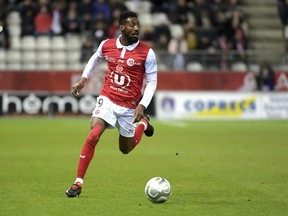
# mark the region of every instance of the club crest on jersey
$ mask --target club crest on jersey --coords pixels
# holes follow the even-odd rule
[[[117,65],[116,68],[116,72],[121,73],[123,70],[123,66],[121,65]]]

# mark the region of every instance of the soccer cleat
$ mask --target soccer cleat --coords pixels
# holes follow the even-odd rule
[[[82,188],[82,184],[79,182],[77,182],[73,184],[66,192],[67,197],[72,198],[76,197],[78,194],[78,197],[81,193]]]
[[[147,137],[149,137],[153,136],[154,132],[154,128],[151,124],[150,122],[150,118],[149,115],[145,114],[143,118],[147,121],[148,125],[146,130],[144,132]]]

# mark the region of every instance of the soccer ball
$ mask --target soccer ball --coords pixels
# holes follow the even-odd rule
[[[163,203],[167,201],[167,200],[170,196],[172,192],[171,186],[168,180],[162,177],[152,177],[147,183],[145,187],[145,194],[148,199],[149,200],[154,203]]]

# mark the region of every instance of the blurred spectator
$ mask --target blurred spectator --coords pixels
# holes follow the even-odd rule
[[[186,37],[188,48],[189,49],[196,49],[197,47],[197,37],[195,31],[191,31],[193,30],[189,31],[188,30]]]
[[[89,14],[93,15],[94,10],[93,1],[91,0],[81,0],[78,4],[78,10],[80,18],[81,18],[86,14],[88,13]]]
[[[225,14],[228,8],[226,2],[223,1],[225,0],[211,0],[210,5],[209,3],[210,7],[210,15],[211,21],[216,20],[217,20],[217,13],[220,12],[224,13]]]
[[[9,38],[6,24],[2,18],[0,18],[0,48],[5,48],[5,49],[9,48]]]
[[[170,14],[170,11],[171,13],[173,7],[171,3],[172,2],[160,0],[154,0],[150,2],[152,3],[151,7],[151,13],[161,13]]]
[[[158,16],[158,23],[154,28],[153,35],[155,46],[155,48],[162,49],[167,49],[169,42],[171,38],[171,34],[169,26],[169,22],[167,18],[163,13],[162,15]]]
[[[221,70],[227,70],[229,67],[230,60],[232,60],[232,55],[229,54],[230,49],[231,51],[232,46],[228,39],[226,34],[222,33],[218,39],[216,40],[214,45],[215,49],[221,51],[220,56],[220,63],[219,67],[220,65]]]
[[[178,24],[179,24],[183,25],[188,23],[188,9],[186,4],[186,0],[177,0],[177,2],[174,9],[173,14],[173,19],[174,17],[173,23]]]
[[[82,45],[81,50],[81,55],[80,62],[82,63],[86,63],[92,55],[94,53],[93,38],[91,37],[86,37]]]
[[[80,22],[79,18],[77,14],[77,9],[76,9],[73,7],[75,6],[71,7],[70,8],[68,11],[66,16],[63,20],[63,27],[65,34],[79,34],[81,33]]]
[[[96,20],[99,20],[104,18],[107,21],[109,21],[111,16],[109,4],[105,1],[107,0],[95,0],[94,3],[93,10],[94,8],[93,12],[94,11],[93,15]]]
[[[64,3],[62,1],[58,0],[52,2],[52,20],[51,29],[53,34],[55,35],[59,35],[63,34],[63,27],[62,25],[64,13]]]
[[[83,14],[80,20],[80,25],[81,33],[85,35],[89,35],[90,34],[91,36],[91,32],[93,28],[94,22],[93,17],[91,13],[90,13],[87,12]]]
[[[120,13],[127,11],[128,9],[126,5],[124,4],[122,0],[109,0],[110,14],[113,14],[115,10],[119,10],[122,12]]]
[[[219,11],[216,12],[216,20],[214,21],[215,27],[217,31],[218,36],[220,36],[224,34],[229,38],[231,38],[233,34],[233,31],[230,20],[225,16],[225,13],[219,10]]]
[[[107,33],[109,38],[119,37],[118,36],[120,35],[119,24],[118,22],[121,12],[122,14],[122,10],[119,8],[115,8],[110,12],[112,12],[112,16],[110,22],[110,24],[107,31],[108,31]]]
[[[248,48],[248,41],[245,35],[243,30],[239,28],[240,29],[237,29],[234,36],[232,40],[232,49],[237,51],[237,54],[235,54],[234,59],[234,60],[238,61],[240,60],[246,63],[247,63],[247,60],[246,51]]]
[[[211,23],[209,19],[207,18],[203,18],[203,27],[196,30],[197,40],[197,49],[205,50],[209,50],[213,48],[213,43],[217,38],[217,34],[215,30],[211,25]]]
[[[34,22],[35,26],[35,35],[37,36],[42,35],[46,35],[50,36],[52,32],[51,31],[52,18],[51,14],[48,10],[48,8],[46,5],[42,5],[40,8],[40,11],[36,14]]]
[[[190,16],[190,21],[192,21],[195,23],[196,27],[202,27],[203,23],[202,21],[203,17],[209,17],[209,7],[207,3],[207,1],[203,0],[188,0],[187,4],[189,16]]]
[[[239,0],[229,0],[229,2],[226,13],[226,17],[230,18],[234,12],[238,12],[240,15],[241,19],[243,19],[244,15],[243,9],[241,8],[239,4]]]
[[[21,36],[32,35],[36,34],[35,33],[35,24],[34,22],[37,11],[37,6],[30,0],[24,0],[23,2],[19,3],[18,11],[20,12],[21,22]]]
[[[260,69],[258,73],[258,74],[255,75],[256,81],[257,90],[260,91],[273,91],[275,86],[275,76],[274,71],[270,65],[267,61],[265,61],[260,65]]]
[[[94,46],[97,47],[99,46],[100,42],[108,37],[107,30],[107,26],[105,20],[99,20],[95,22],[93,28],[93,32],[92,30],[94,41]]]
[[[281,21],[283,25],[284,26],[288,25],[288,0],[278,0],[278,10]]]
[[[188,52],[188,46],[187,42],[184,37],[184,34],[179,32],[169,41],[168,47],[168,51],[169,55],[170,55],[168,64],[171,66],[169,67],[175,70],[182,70],[186,68],[186,55]]]
[[[154,47],[153,35],[152,30],[152,26],[148,25],[142,25],[141,28],[142,33],[140,37],[141,37],[140,39],[145,43],[151,47]]]

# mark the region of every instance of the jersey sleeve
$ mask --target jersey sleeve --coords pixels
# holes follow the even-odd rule
[[[105,40],[101,42],[96,52],[91,56],[86,65],[84,71],[83,69],[82,77],[87,78],[87,79],[91,76],[93,72],[100,63],[102,61],[103,57],[102,49],[103,45],[107,40]]]
[[[157,63],[155,54],[153,50],[151,49],[150,49],[147,56],[145,63],[146,82],[146,85],[143,96],[140,102],[145,108],[147,108],[151,101],[153,97],[157,87],[157,71],[158,71],[157,67]]]

